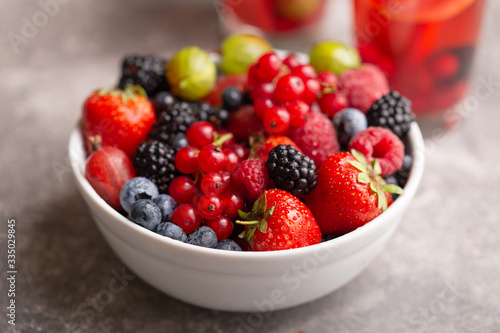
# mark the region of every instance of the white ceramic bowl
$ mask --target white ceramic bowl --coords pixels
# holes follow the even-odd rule
[[[335,239],[305,248],[272,252],[235,252],[204,248],[187,244],[159,235],[131,222],[109,206],[93,189],[84,176],[85,156],[81,133],[77,128],[72,132],[69,144],[69,154],[77,186],[102,234],[118,256],[135,274],[154,287],[177,299],[206,308],[229,311],[261,312],[286,308],[312,301],[328,294],[346,284],[370,264],[394,231],[415,194],[422,175],[424,163],[424,143],[418,125],[414,123],[409,134],[409,146],[415,162],[403,194],[381,215],[362,227]]]

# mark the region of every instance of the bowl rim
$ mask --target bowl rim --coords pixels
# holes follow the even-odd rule
[[[68,151],[71,167],[76,181],[87,197],[96,205],[117,221],[124,228],[132,229],[150,242],[155,242],[158,246],[173,247],[179,251],[185,251],[185,253],[200,256],[208,255],[212,257],[216,256],[220,258],[251,260],[274,260],[294,255],[298,256],[310,254],[322,249],[326,246],[336,248],[363,238],[375,231],[380,225],[390,222],[391,213],[400,207],[404,209],[412,199],[419,185],[423,173],[425,157],[423,153],[425,149],[423,137],[418,124],[414,121],[408,134],[407,144],[413,159],[413,163],[407,183],[404,188],[405,192],[379,216],[359,228],[330,240],[305,247],[276,251],[227,251],[191,245],[158,234],[134,223],[107,204],[96,192],[84,176],[85,162],[87,158],[83,142],[83,138],[79,125],[75,126],[70,136]]]

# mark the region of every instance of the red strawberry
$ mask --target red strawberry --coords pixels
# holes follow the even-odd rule
[[[155,120],[155,114],[154,109],[150,101],[143,95],[137,92],[143,90],[141,87],[133,86],[124,90],[115,89],[111,90],[103,89],[96,91],[89,96],[86,101],[83,108],[83,133],[89,153],[93,152],[88,138],[92,136],[100,135],[102,139],[102,147],[110,146],[116,147],[124,151],[128,156],[132,156],[140,143],[147,139],[147,135]]]
[[[356,69],[349,69],[344,71],[339,78],[338,86],[339,90],[347,96],[350,107],[357,108],[366,113],[367,111],[375,101],[390,91],[387,79],[381,70],[376,66],[369,64],[363,64],[362,66]]]
[[[386,184],[380,176],[380,167],[376,160],[370,166],[362,154],[353,149],[352,153],[342,152],[335,154],[325,161],[318,171],[318,183],[316,187],[309,195],[304,198],[304,202],[312,212],[323,234],[344,234],[364,225],[382,213],[392,202],[391,193],[402,194],[402,189],[393,184]]]
[[[97,150],[90,155],[85,166],[85,176],[96,192],[102,198],[112,207],[116,210],[121,211],[120,196],[121,189],[127,181],[136,176],[134,168],[130,159],[124,152],[117,148],[113,147],[104,147]],[[95,142],[94,139],[100,140],[100,137],[92,137],[91,141],[98,144],[101,142]]]
[[[264,192],[262,196],[255,203],[251,212],[247,213],[241,213],[240,217],[248,221],[239,221],[236,223],[246,225],[246,230],[239,236],[248,240],[253,251],[270,251],[292,249],[316,244],[321,241],[321,232],[319,227],[309,209],[296,197],[285,191],[277,189],[273,189]]]
[[[339,151],[339,145],[336,132],[333,124],[326,115],[318,112],[311,112],[307,120],[304,125],[291,130],[290,139],[297,144],[304,154],[312,159],[318,168],[331,155]]]
[[[256,143],[254,147],[253,155],[265,162],[267,161],[269,153],[273,148],[280,144],[287,145],[291,145],[295,147],[299,152],[300,149],[291,139],[285,136],[276,135],[274,136],[270,136],[265,138],[263,142]]]

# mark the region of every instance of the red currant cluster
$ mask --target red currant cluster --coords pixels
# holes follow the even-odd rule
[[[336,93],[337,78],[332,72],[328,71],[317,73],[311,65],[301,64],[295,55],[289,55],[282,60],[276,53],[271,52],[261,56],[255,64],[251,65],[248,71],[248,85],[250,89],[250,97],[254,103],[255,113],[262,120],[265,127],[272,134],[286,134],[290,127],[299,127],[304,124],[314,102],[318,101],[323,112],[329,115],[336,112],[347,105],[347,100],[344,104],[338,97],[346,97]]]
[[[186,134],[189,145],[182,148],[177,152],[175,159],[176,168],[181,172],[187,174],[194,174],[193,178],[189,176],[180,176],[173,179],[169,187],[169,194],[179,205],[173,213],[172,222],[180,226],[188,235],[199,227],[202,222],[216,233],[218,240],[226,239],[232,234],[234,225],[230,218],[238,216],[238,210],[242,210],[244,205],[244,197],[230,186],[231,172],[239,162],[245,160],[248,156],[248,149],[244,146],[235,142],[231,134],[224,130],[217,131],[209,122],[199,121],[190,126]]]

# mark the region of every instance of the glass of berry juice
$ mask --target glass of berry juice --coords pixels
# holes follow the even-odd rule
[[[418,116],[436,114],[443,112],[459,102],[467,92],[469,78],[475,46],[477,42],[485,0],[354,0],[355,29],[357,45],[363,61],[376,64],[387,74],[391,87],[412,100],[413,110]]]

